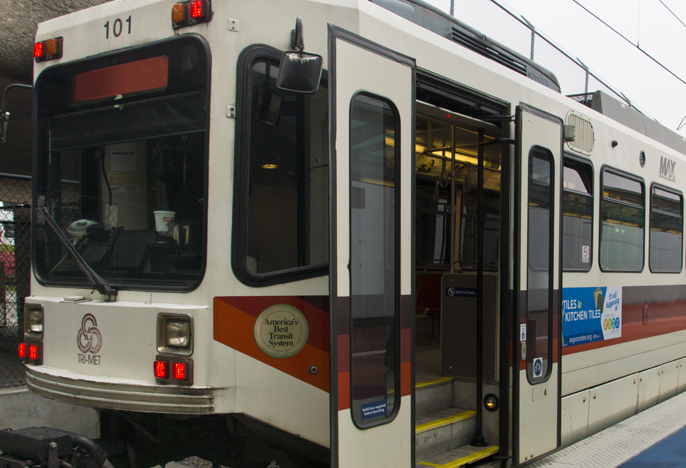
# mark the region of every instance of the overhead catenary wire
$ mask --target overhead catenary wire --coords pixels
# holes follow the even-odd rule
[[[629,39],[614,28],[601,18],[579,2],[578,0],[571,0],[581,8],[600,22],[616,34],[629,43],[660,67],[666,71],[686,86],[686,81],[680,77],[675,73],[639,46],[640,45],[635,44]]]
[[[680,24],[686,28],[686,24],[675,14],[673,10],[672,10],[665,4],[663,0],[659,0],[660,3],[675,17]]]

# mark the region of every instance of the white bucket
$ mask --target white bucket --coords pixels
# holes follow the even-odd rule
[[[168,232],[169,227],[169,223],[174,221],[175,217],[175,211],[154,211],[156,227],[157,232],[161,233]]]

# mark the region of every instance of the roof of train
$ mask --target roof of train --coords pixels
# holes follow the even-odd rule
[[[521,74],[557,92],[561,92],[560,85],[554,73],[502,44],[489,38],[480,32],[437,8],[421,0],[368,0],[371,2],[447,39],[457,43]],[[588,107],[652,139],[686,155],[686,139],[680,135],[632,107],[621,102],[604,92],[598,91],[586,95],[570,96]]]

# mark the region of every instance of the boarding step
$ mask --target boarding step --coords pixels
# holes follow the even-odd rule
[[[456,408],[447,408],[432,413],[417,417],[415,429],[415,442],[416,460],[428,459],[444,452],[450,451],[469,443],[474,439],[475,427],[475,411]]]
[[[449,451],[425,460],[422,460],[418,457],[419,462],[416,464],[416,468],[425,468],[429,467],[438,468],[457,468],[472,464],[485,459],[494,455],[498,452],[499,446],[475,447],[466,445],[457,449]]]
[[[415,403],[416,413],[417,417],[448,408],[451,406],[453,390],[453,378],[449,377],[444,377],[417,383],[415,387]]]

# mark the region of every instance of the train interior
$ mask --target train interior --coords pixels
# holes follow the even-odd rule
[[[457,106],[434,95],[424,94],[425,102],[417,102],[415,154],[416,207],[415,226],[415,336],[416,460],[439,464],[475,450],[468,445],[475,439],[477,340],[477,253],[479,190],[483,193],[483,333],[483,394],[498,394],[498,338],[500,214],[502,154],[508,154],[510,147],[494,142],[504,134],[497,119],[482,120],[483,114],[477,107]],[[498,413],[483,412],[483,433],[487,444],[498,445]],[[478,168],[480,144],[483,152],[483,185],[479,187]],[[441,104],[461,112],[446,110]]]

